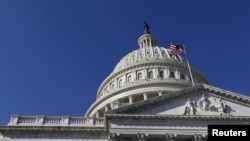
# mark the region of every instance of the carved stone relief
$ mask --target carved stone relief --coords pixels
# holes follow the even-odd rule
[[[143,57],[143,53],[141,49],[140,49],[138,53],[139,58],[142,59]]]
[[[184,112],[184,115],[196,115],[196,110],[195,103],[194,99],[190,98],[187,99],[189,100],[187,100]]]
[[[155,48],[154,51],[156,57],[159,57],[159,53],[157,48]]]
[[[131,60],[134,61],[135,59],[135,54],[134,52],[131,56]]]
[[[146,52],[147,56],[147,57],[151,57],[151,52],[150,48],[149,49],[148,48]]]
[[[162,55],[164,58],[166,55],[166,51],[165,53],[164,49],[161,49]]]
[[[232,111],[231,107],[227,104],[222,99],[218,99],[214,98],[213,99],[206,97],[205,94],[203,94],[197,98],[193,97],[187,99],[183,115],[196,115],[200,112],[215,113],[217,113],[222,116],[227,116],[232,115],[231,112]]]

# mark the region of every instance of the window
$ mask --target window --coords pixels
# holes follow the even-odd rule
[[[170,78],[175,78],[175,74],[172,70],[170,73]]]
[[[111,88],[114,88],[115,84],[113,82],[111,85]]]
[[[108,89],[107,87],[103,90],[107,93],[108,93]]]
[[[120,79],[118,83],[119,86],[123,85],[122,84],[122,79]]]
[[[149,79],[153,78],[153,72],[151,71],[148,72],[148,77]]]
[[[162,78],[164,78],[164,71],[160,71],[159,73],[159,77]]]
[[[185,80],[185,75],[181,73],[180,75],[180,79],[183,80]]]
[[[137,74],[137,80],[141,80],[142,78],[142,73],[141,72]]]
[[[129,83],[132,82],[132,76],[130,74],[127,79],[128,84]]]

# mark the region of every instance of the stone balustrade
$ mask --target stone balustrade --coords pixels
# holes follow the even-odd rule
[[[79,117],[61,116],[19,116],[13,115],[15,116],[12,116],[10,121],[8,124],[8,126],[70,126],[87,127],[104,127],[104,118],[85,117]]]

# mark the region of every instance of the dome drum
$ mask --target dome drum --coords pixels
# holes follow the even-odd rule
[[[132,66],[121,72],[113,73],[108,77],[103,82],[99,88],[98,92],[97,97],[98,98],[106,93],[131,85],[135,85],[141,83],[147,83],[155,81],[156,82],[162,81],[164,82],[181,80],[183,81],[177,81],[181,83],[183,82],[192,84],[191,83],[191,79],[187,68],[186,65],[180,64],[159,63],[153,62],[155,63],[147,63],[149,64],[144,63],[143,65]],[[201,82],[206,83],[207,83],[206,79],[195,70],[193,70],[193,74],[195,81],[201,83]]]

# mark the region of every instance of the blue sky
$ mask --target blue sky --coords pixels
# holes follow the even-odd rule
[[[156,0],[152,1],[134,0],[118,1],[110,0],[3,0],[0,3],[0,125],[6,125],[9,121],[11,115],[18,115],[77,116],[83,116],[91,104],[95,101],[97,89],[101,83],[112,71],[121,58],[133,50],[138,49],[137,40],[143,32],[143,22],[147,21],[150,26],[150,30],[158,39],[158,46],[169,48],[170,43],[185,43],[190,65],[196,68],[206,76],[211,85],[242,94],[250,96],[250,70],[249,63],[250,57],[249,53],[250,25],[250,2],[246,0],[238,1],[234,0],[208,1],[192,0],[188,1],[182,0]]]

